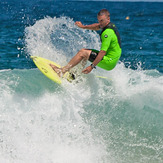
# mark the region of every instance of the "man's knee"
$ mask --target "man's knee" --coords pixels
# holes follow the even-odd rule
[[[79,52],[80,57],[81,57],[88,60],[89,56],[90,56],[91,50],[87,49],[83,49],[85,48],[79,50]]]
[[[81,53],[85,53],[86,49],[83,48],[78,51]]]

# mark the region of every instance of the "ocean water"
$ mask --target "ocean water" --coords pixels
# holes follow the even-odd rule
[[[163,10],[163,3],[147,2],[114,2],[72,1],[38,0],[20,1],[22,0],[0,0],[0,59],[0,162],[5,163],[118,163],[163,163],[163,45],[163,24],[162,20]],[[30,55],[40,56],[57,62],[64,66],[77,52],[80,48],[92,48],[99,49],[100,45],[99,32],[88,30],[79,29],[74,25],[75,21],[80,21],[86,24],[97,22],[96,14],[102,8],[108,8],[111,14],[111,21],[115,23],[119,29],[122,41],[122,56],[117,66],[111,71],[105,71],[99,68],[86,75],[81,75],[77,80],[72,83],[64,81],[62,85],[58,85],[47,78],[38,70],[30,59]],[[80,65],[74,69],[81,71]],[[108,78],[99,78],[96,76],[104,76]],[[128,15],[129,19],[125,19]]]

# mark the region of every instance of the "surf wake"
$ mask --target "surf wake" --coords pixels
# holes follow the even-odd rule
[[[159,162],[163,161],[161,153],[163,140],[163,86],[163,76],[157,70],[142,70],[141,67],[137,70],[127,69],[121,61],[113,71],[107,72],[98,68],[87,75],[82,75],[79,81],[72,83],[64,82],[61,87],[47,78],[37,69],[0,71],[0,99],[1,103],[0,114],[0,158],[1,162],[65,162],[78,163],[82,162],[95,163],[102,162],[106,163],[121,162]],[[99,37],[96,32],[82,30],[76,27],[73,20],[67,17],[53,18],[48,17],[38,21],[34,25],[26,28],[25,33],[26,50],[28,55],[35,55],[56,61],[63,66],[80,48],[93,48],[97,49],[100,45]],[[107,78],[98,78],[95,76],[104,76]]]

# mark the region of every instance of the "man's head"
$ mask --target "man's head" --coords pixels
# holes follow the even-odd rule
[[[100,28],[104,28],[105,27],[109,24],[110,20],[110,14],[108,10],[107,9],[103,9],[101,10],[100,10],[97,16],[98,21],[100,25]]]

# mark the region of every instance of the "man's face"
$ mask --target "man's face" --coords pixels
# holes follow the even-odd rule
[[[100,28],[104,28],[106,25],[107,27],[107,25],[110,21],[110,20],[109,16],[103,15],[99,16],[97,18],[100,25]]]

